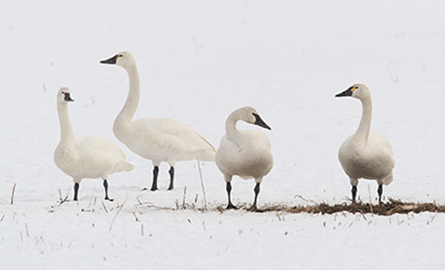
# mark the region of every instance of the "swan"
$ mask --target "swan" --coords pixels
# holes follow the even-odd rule
[[[231,181],[233,176],[237,175],[244,179],[254,178],[256,183],[254,190],[255,196],[252,209],[256,209],[257,198],[260,191],[260,185],[264,176],[270,172],[273,166],[273,158],[270,151],[271,145],[266,135],[257,130],[237,130],[236,123],[240,120],[271,130],[271,129],[262,119],[254,108],[250,107],[242,107],[232,112],[228,117],[225,124],[225,129],[226,133],[220,141],[220,145],[216,153],[215,161],[218,168],[223,173],[226,184],[226,189],[228,196],[228,202],[227,209],[236,209],[231,200]]]
[[[336,97],[350,96],[359,99],[362,103],[362,117],[358,129],[353,135],[346,139],[339,149],[338,158],[346,174],[349,176],[352,187],[352,200],[355,204],[358,183],[358,179],[362,178],[367,179],[376,180],[378,184],[379,205],[381,201],[383,190],[383,185],[389,185],[393,179],[393,169],[395,164],[393,151],[389,140],[380,134],[370,133],[370,129],[372,113],[372,105],[371,94],[368,88],[362,84],[354,84],[346,90],[336,95]]]
[[[83,178],[102,178],[105,191],[105,200],[114,201],[108,197],[108,176],[114,173],[122,171],[131,171],[134,167],[131,163],[127,162],[126,158],[122,150],[108,139],[103,137],[91,137],[93,136],[75,138],[74,135],[68,113],[68,103],[74,101],[71,97],[69,88],[63,87],[57,92],[57,107],[61,131],[61,138],[59,143],[54,152],[54,159],[56,166],[66,174],[72,177],[74,182],[74,201],[78,201],[78,192],[80,183]]]
[[[127,71],[129,78],[129,93],[125,104],[114,122],[113,131],[118,140],[125,144],[130,150],[144,158],[152,161],[154,167],[151,191],[157,190],[157,179],[161,162],[167,162],[170,166],[170,183],[168,190],[173,190],[174,175],[175,171],[174,167],[177,161],[192,160],[197,158],[202,161],[214,161],[216,150],[211,144],[189,126],[181,122],[175,120],[160,118],[144,118],[133,121],[133,117],[136,111],[139,102],[140,92],[140,83],[136,63],[132,55],[128,52],[121,52],[106,60],[99,61],[103,64],[112,64],[117,65],[123,68]]]

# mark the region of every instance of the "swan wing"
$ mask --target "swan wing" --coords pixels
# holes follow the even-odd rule
[[[390,143],[388,139],[381,135],[380,134],[372,133],[369,138],[368,146],[370,154],[376,164],[375,167],[380,169],[381,172],[385,177],[391,173],[395,165],[395,161],[393,151]]]
[[[106,178],[113,173],[123,171],[130,171],[135,167],[127,161],[125,156],[121,149],[108,139],[103,137],[96,137],[90,136],[88,137],[82,137],[76,138],[75,143],[76,151],[79,158],[75,167],[78,172],[84,172],[89,175],[84,177],[91,178],[100,178],[98,177]]]
[[[175,120],[160,118],[143,118],[132,122],[125,143],[131,150],[148,159],[162,161],[172,161],[173,163],[180,160],[192,160],[198,158],[203,161],[214,161],[215,149],[211,144],[189,126],[181,122]]]

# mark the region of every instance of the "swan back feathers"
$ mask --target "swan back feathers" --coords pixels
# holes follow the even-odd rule
[[[198,159],[202,161],[214,161],[216,149],[206,140],[189,126],[176,120],[160,118],[142,118],[132,122],[129,128],[123,137],[123,143],[133,151],[143,157],[151,160],[160,162],[165,161],[174,165],[176,161],[185,160],[193,160]]]

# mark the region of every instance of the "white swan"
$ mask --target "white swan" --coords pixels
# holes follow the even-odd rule
[[[256,110],[250,107],[244,107],[236,110],[230,114],[226,121],[225,127],[226,133],[221,140],[219,148],[216,153],[216,163],[219,169],[223,173],[226,183],[226,189],[228,196],[228,204],[227,209],[236,208],[232,203],[230,193],[232,188],[231,183],[233,175],[237,175],[245,179],[254,178],[256,183],[254,190],[255,194],[254,202],[251,209],[256,209],[257,198],[260,191],[260,185],[264,176],[270,172],[273,166],[273,158],[270,151],[271,145],[266,135],[259,131],[255,130],[245,130],[241,131],[236,128],[236,124],[239,119],[251,124],[255,124],[267,129],[272,130],[261,118]]]
[[[108,196],[108,176],[114,173],[122,171],[130,171],[135,167],[127,161],[125,156],[121,149],[108,139],[103,137],[79,137],[75,139],[68,113],[68,102],[74,101],[70,95],[70,90],[67,88],[61,88],[57,94],[57,106],[61,132],[61,139],[54,153],[54,160],[57,167],[69,176],[73,177],[74,184],[74,200],[78,201],[78,191],[80,183],[83,178],[102,178],[105,191],[105,199],[112,201]]]
[[[357,190],[358,179],[362,178],[367,179],[373,179],[377,181],[379,186],[378,188],[379,202],[380,204],[383,191],[383,185],[389,185],[393,179],[393,175],[392,171],[395,164],[392,148],[390,142],[380,134],[370,133],[370,129],[372,113],[372,105],[371,94],[368,88],[362,84],[354,84],[343,92],[336,95],[336,97],[351,96],[360,100],[363,108],[362,117],[358,128],[355,134],[346,139],[340,148],[338,156],[345,173],[349,176],[352,187],[352,200],[355,202]]]
[[[132,55],[128,52],[122,52],[106,60],[100,61],[103,64],[115,64],[125,69],[128,73],[130,84],[128,97],[124,106],[114,122],[113,130],[116,137],[132,151],[144,158],[152,160],[154,167],[153,174],[152,191],[157,190],[157,180],[160,162],[167,162],[171,167],[169,171],[170,177],[170,183],[168,190],[173,189],[174,171],[174,166],[177,161],[198,159],[202,161],[214,161],[215,153],[215,148],[207,141],[190,127],[181,122],[169,119],[155,118],[145,118],[132,121],[134,115],[138,106],[140,93],[140,83],[136,63]]]

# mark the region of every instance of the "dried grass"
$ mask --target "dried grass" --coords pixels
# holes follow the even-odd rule
[[[346,203],[331,205],[324,203],[315,204],[315,202],[311,201],[311,205],[299,205],[295,206],[283,205],[266,205],[253,210],[250,204],[244,203],[246,204],[237,205],[237,210],[226,210],[226,204],[208,208],[197,207],[196,202],[190,204],[183,201],[182,205],[176,200],[176,208],[166,207],[159,207],[150,202],[139,202],[138,207],[159,209],[166,210],[186,210],[199,211],[203,213],[210,211],[217,211],[221,213],[228,211],[245,211],[259,213],[276,212],[277,216],[283,213],[289,213],[296,214],[300,213],[317,214],[325,214],[350,213],[354,214],[359,213],[363,215],[368,214],[386,216],[397,214],[419,213],[424,212],[441,213],[445,213],[445,205],[441,205],[434,203],[420,203],[404,202],[400,200],[389,199],[389,202],[371,205],[370,203],[364,203],[360,201],[356,203]]]
[[[299,213],[322,214],[333,214],[341,212],[368,214],[373,214],[386,216],[398,213],[399,214],[406,214],[411,212],[415,213],[426,212],[430,212],[445,213],[445,205],[438,205],[434,203],[413,203],[390,199],[388,203],[382,203],[378,205],[371,205],[373,204],[359,202],[355,203],[347,203],[332,205],[326,203],[322,203],[310,206],[291,206],[275,205],[253,210],[255,212],[274,212]]]

